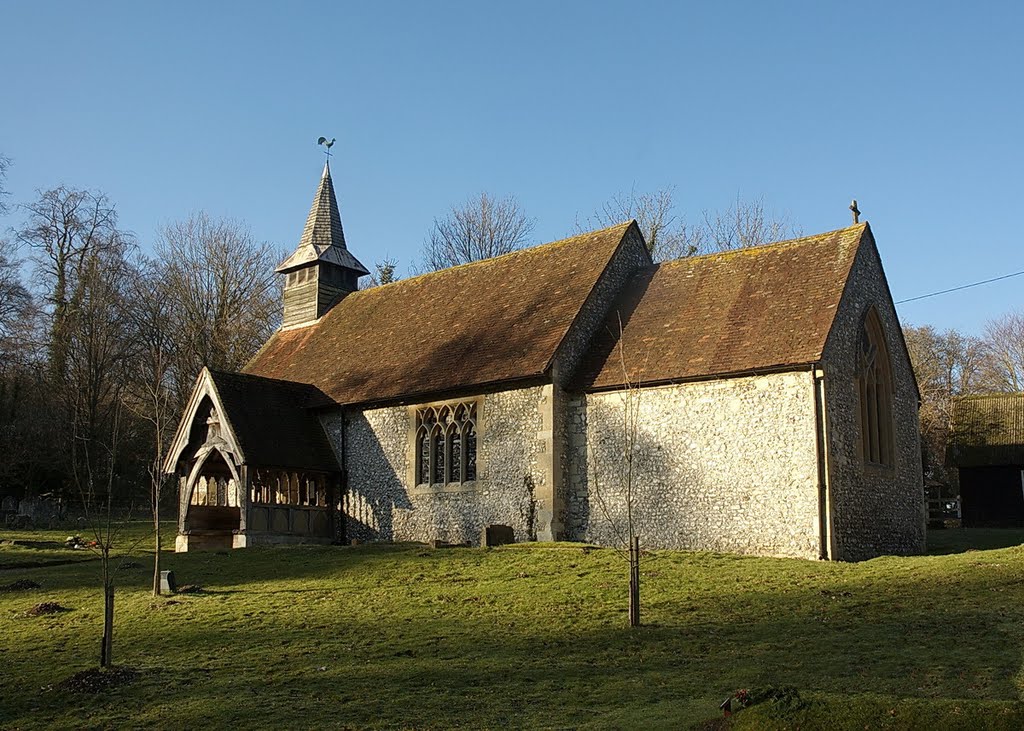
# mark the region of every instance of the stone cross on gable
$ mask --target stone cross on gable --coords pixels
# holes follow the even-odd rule
[[[860,210],[859,210],[856,199],[854,199],[849,207],[852,213],[853,217],[853,223],[855,224],[859,223]]]

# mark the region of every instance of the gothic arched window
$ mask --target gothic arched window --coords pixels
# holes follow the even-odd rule
[[[443,485],[453,483],[469,482],[476,479],[476,401],[438,405],[420,408],[416,412],[415,452],[416,456],[415,477],[417,484]]]
[[[892,404],[893,388],[889,355],[882,324],[876,310],[872,307],[865,315],[861,328],[858,361],[858,386],[861,439],[861,453],[864,463],[889,466],[894,464],[894,438],[892,418]]]
[[[435,424],[432,431],[430,444],[431,460],[431,484],[443,484],[447,482],[445,478],[445,465],[446,465],[444,444],[445,442],[443,430],[439,424]]]

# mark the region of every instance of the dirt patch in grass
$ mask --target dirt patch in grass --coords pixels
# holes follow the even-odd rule
[[[56,614],[64,612],[71,611],[70,609],[62,606],[55,602],[43,602],[37,604],[24,613],[28,616],[40,616]]]
[[[200,585],[192,584],[188,584],[182,586],[178,588],[177,593],[180,594],[200,594],[204,593],[204,589]]]
[[[29,579],[21,579],[1,586],[0,584],[0,593],[7,593],[11,592],[32,590],[41,588],[41,584]]]
[[[39,549],[53,550],[66,548],[65,544],[57,541],[43,540],[31,540],[18,539],[9,541],[10,545],[28,548]]]
[[[116,668],[104,669],[95,668],[81,671],[58,683],[55,689],[78,693],[97,694],[130,684],[138,677],[138,671],[128,667],[120,667]]]
[[[162,609],[181,604],[179,601],[171,599],[166,601],[159,601],[153,602],[149,605],[151,609]]]

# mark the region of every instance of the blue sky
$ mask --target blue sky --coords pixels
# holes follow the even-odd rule
[[[160,225],[199,209],[247,221],[257,236],[289,249],[296,244],[323,164],[316,137],[338,137],[332,168],[350,248],[367,264],[390,254],[404,267],[415,257],[433,218],[479,191],[514,195],[537,222],[538,241],[559,239],[615,192],[675,186],[680,213],[692,219],[741,197],[760,197],[811,234],[849,224],[848,201],[856,196],[876,235],[896,300],[1024,269],[1024,250],[1019,233],[1024,163],[1024,59],[1020,40],[1024,11],[1019,3],[516,2],[324,3],[59,3],[38,1],[2,5],[0,151],[14,161],[6,183],[16,203],[58,183],[103,190],[116,203],[123,223],[148,247]],[[979,332],[987,318],[1024,306],[1022,277],[900,306],[903,321]],[[3,228],[17,224],[17,212],[0,221]]]

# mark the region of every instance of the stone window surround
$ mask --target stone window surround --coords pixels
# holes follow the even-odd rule
[[[478,491],[482,487],[479,460],[481,440],[484,429],[484,411],[483,406],[484,396],[450,399],[420,403],[407,407],[409,428],[408,429],[407,447],[409,458],[407,459],[406,486],[411,494],[424,495],[451,493],[465,493]],[[474,423],[477,445],[477,479],[472,481],[428,484],[419,483],[417,471],[418,463],[417,455],[418,441],[417,412],[425,408],[446,406],[451,407],[472,403],[475,407],[475,418]]]
[[[864,473],[890,477],[896,473],[895,417],[893,402],[895,385],[892,373],[892,366],[886,331],[875,304],[871,304],[865,309],[858,332],[865,334],[877,349],[877,356],[880,360],[881,383],[876,385],[881,387],[882,401],[880,405],[883,413],[874,412],[874,422],[865,411],[864,395],[866,390],[864,364],[860,362],[861,355],[860,340],[858,339],[856,375],[856,399],[858,419],[858,430],[857,449]],[[880,443],[881,462],[870,459],[865,441],[865,429],[874,430]]]

